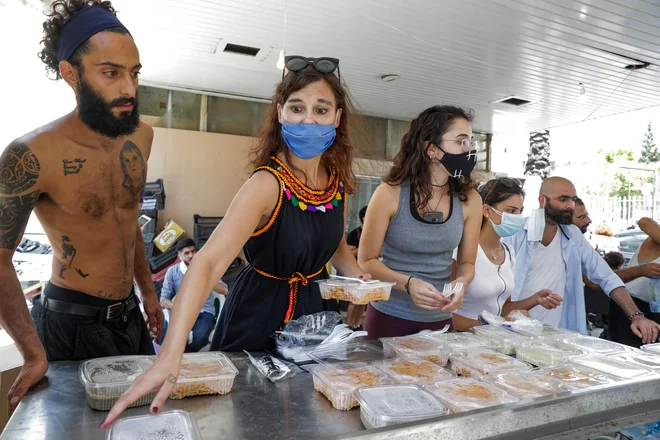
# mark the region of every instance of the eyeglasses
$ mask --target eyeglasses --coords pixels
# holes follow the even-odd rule
[[[503,177],[501,178],[495,179],[495,182],[491,188],[483,199],[483,203],[487,204],[488,198],[493,191],[497,188],[500,183],[507,188],[511,189],[515,188],[522,189],[523,185],[520,180],[513,178]]]
[[[460,144],[463,152],[465,153],[471,151],[477,150],[477,145],[476,141],[473,140],[468,138],[465,138],[461,140],[449,139],[442,139],[442,141],[449,142],[455,142]]]
[[[588,218],[590,219],[589,216],[589,214],[583,214],[585,215],[575,216],[574,217],[574,218],[580,220],[584,220]]]
[[[312,58],[295,55],[285,56],[285,67],[282,73],[282,79],[284,79],[285,71],[296,72],[302,71],[304,69],[311,63],[318,72],[326,74],[330,74],[337,71],[339,80],[340,79],[339,64],[339,59],[328,57]]]

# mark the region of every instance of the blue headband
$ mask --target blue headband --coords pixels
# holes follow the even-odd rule
[[[112,12],[99,5],[96,5],[91,7],[85,8],[73,15],[64,25],[60,32],[58,40],[58,61],[68,60],[79,47],[93,36],[98,33],[108,28],[119,27],[124,29],[128,32],[126,28]]]

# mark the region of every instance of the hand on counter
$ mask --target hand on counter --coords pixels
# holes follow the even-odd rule
[[[40,349],[32,355],[25,354],[25,360],[18,377],[11,388],[8,394],[9,408],[9,417],[13,413],[20,401],[30,388],[38,383],[44,376],[48,369],[48,363],[45,352],[40,344]]]
[[[658,333],[660,330],[660,326],[655,322],[644,317],[644,316],[639,315],[634,317],[631,324],[631,328],[634,334],[640,338],[641,338],[644,344],[650,344],[656,342],[658,338]]]
[[[537,304],[549,310],[555,309],[560,306],[564,299],[559,295],[547,289],[545,289],[540,291],[535,294]]]
[[[150,413],[154,415],[158,414],[162,408],[174,387],[179,373],[180,365],[180,359],[175,358],[169,359],[162,357],[158,357],[154,364],[137,377],[130,387],[114,405],[108,415],[98,427],[102,429],[106,429],[110,427],[128,406],[154,390],[159,390],[151,404]]]

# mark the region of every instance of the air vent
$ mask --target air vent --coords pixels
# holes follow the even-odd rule
[[[531,101],[523,99],[518,97],[513,96],[511,97],[505,98],[501,100],[494,101],[494,103],[498,103],[510,105],[517,107],[524,105],[529,104]]]
[[[233,44],[227,43],[223,51],[225,53],[232,53],[241,55],[245,55],[255,57],[259,53],[260,49],[258,48],[247,46]]]

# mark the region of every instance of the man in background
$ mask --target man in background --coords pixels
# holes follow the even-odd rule
[[[357,257],[360,239],[361,237],[364,220],[366,214],[367,206],[364,206],[359,212],[360,226],[349,232],[346,239],[347,243],[349,247],[353,253],[353,255]]]

